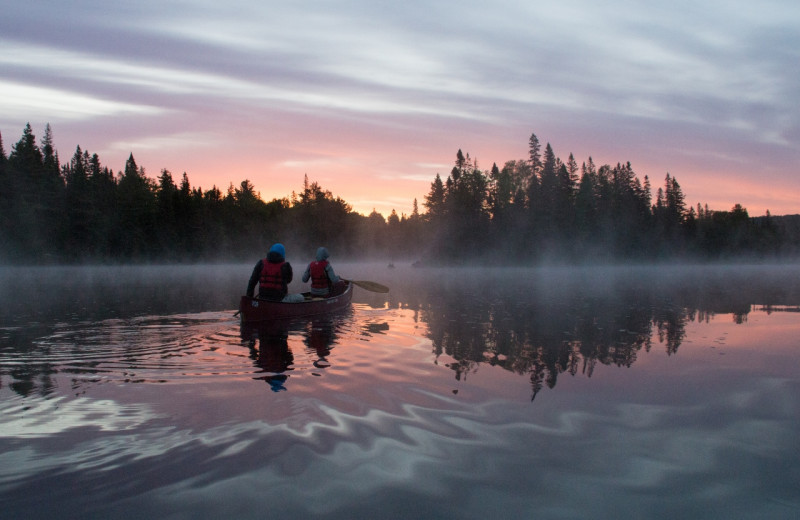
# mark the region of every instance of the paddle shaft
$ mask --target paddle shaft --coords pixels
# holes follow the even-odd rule
[[[369,291],[379,293],[388,293],[389,289],[388,287],[378,283],[370,281],[356,280],[349,280],[349,282],[357,286]]]

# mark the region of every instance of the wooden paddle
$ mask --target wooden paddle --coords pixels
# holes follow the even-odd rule
[[[364,289],[372,292],[381,293],[388,293],[390,289],[388,287],[378,283],[370,281],[353,280],[349,280],[349,282]]]

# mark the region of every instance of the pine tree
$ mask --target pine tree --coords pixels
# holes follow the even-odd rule
[[[41,140],[41,149],[43,157],[43,166],[45,176],[54,179],[58,178],[60,171],[60,167],[58,163],[57,153],[54,148],[53,143],[52,132],[50,124],[48,123],[45,128],[45,132]]]
[[[454,166],[451,171],[451,175],[450,176],[455,184],[459,182],[461,175],[466,171],[469,166],[469,158],[468,153],[466,157],[460,148],[457,152],[455,161]]]
[[[444,185],[439,174],[437,173],[434,180],[431,184],[431,188],[428,194],[426,195],[424,205],[427,209],[428,216],[429,220],[434,221],[438,219],[444,215],[445,191]]]
[[[30,124],[28,123],[25,128],[21,139],[12,147],[12,151],[9,157],[9,165],[21,174],[27,176],[33,185],[37,185],[41,178],[43,163],[43,157],[40,149],[36,144],[36,139],[32,131]]]
[[[43,259],[45,255],[50,255],[55,244],[54,237],[57,233],[59,221],[53,218],[52,212],[55,207],[58,194],[53,191],[54,186],[48,184],[44,173],[43,156],[31,128],[30,124],[27,124],[19,141],[13,145],[7,163],[10,187],[13,193],[10,212],[12,221],[10,225],[11,242],[16,244],[19,254],[35,261]]]
[[[12,196],[11,181],[7,172],[7,161],[1,133],[0,134],[0,262],[6,262],[12,247],[12,243],[10,233],[10,229],[12,225]]]
[[[531,171],[532,175],[538,177],[542,169],[541,154],[541,146],[539,140],[533,132],[529,139],[529,159],[532,170]]]
[[[683,221],[686,215],[685,198],[679,185],[676,179],[667,173],[665,181],[665,210],[667,214],[668,225],[671,227],[680,225]]]
[[[544,238],[554,238],[556,223],[556,214],[560,188],[556,168],[556,156],[549,142],[547,144],[545,150],[543,163],[540,175],[540,179],[538,203],[533,215],[536,225],[543,234]]]
[[[5,151],[2,137],[2,133],[0,131],[0,172],[4,172],[5,166],[6,160],[7,162],[7,157]]]
[[[577,230],[582,241],[587,241],[596,231],[597,226],[596,203],[596,184],[595,173],[584,163],[582,166],[582,172],[576,196],[575,209]]]
[[[568,176],[569,184],[574,187],[577,187],[579,180],[578,172],[579,168],[578,169],[577,163],[572,153],[570,153],[568,160],[566,164]]]
[[[157,215],[157,204],[155,183],[147,177],[144,168],[138,167],[131,153],[117,185],[118,208],[112,247],[117,255],[121,255],[131,259],[146,258],[156,253],[157,243],[153,243],[152,238],[155,234]]]
[[[63,173],[66,183],[65,190],[66,220],[62,240],[64,245],[63,250],[70,260],[79,260],[87,258],[91,254],[92,248],[93,207],[89,182],[89,170],[90,166],[88,154],[83,152],[78,145],[69,163],[63,167]]]
[[[501,171],[495,163],[490,171],[488,188],[489,192],[487,201],[492,218],[499,221],[504,220],[506,211],[512,203],[515,192],[515,188],[511,171],[505,168]]]
[[[116,203],[117,197],[117,186],[113,171],[101,165],[99,157],[95,152],[89,160],[89,180],[91,219],[91,253],[96,260],[113,258],[112,249],[112,237],[116,231],[112,228],[116,222],[114,216],[118,211]]]

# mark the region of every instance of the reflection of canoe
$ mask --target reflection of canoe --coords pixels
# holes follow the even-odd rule
[[[333,287],[333,296],[325,298],[312,298],[309,293],[304,293],[305,300],[301,302],[277,302],[242,296],[240,302],[241,323],[253,323],[292,318],[325,314],[337,311],[345,308],[350,304],[352,297],[352,284],[348,282],[340,282]]]

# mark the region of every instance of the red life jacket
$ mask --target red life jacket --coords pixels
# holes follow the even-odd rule
[[[272,291],[283,292],[284,288],[282,272],[282,266],[284,265],[285,261],[278,263],[269,263],[266,258],[262,260],[263,265],[262,270],[260,275],[259,284],[261,290],[268,290]]]
[[[317,289],[326,289],[330,286],[330,282],[327,276],[326,269],[328,263],[327,259],[322,261],[312,261],[309,266],[309,270],[311,278],[311,287]]]

